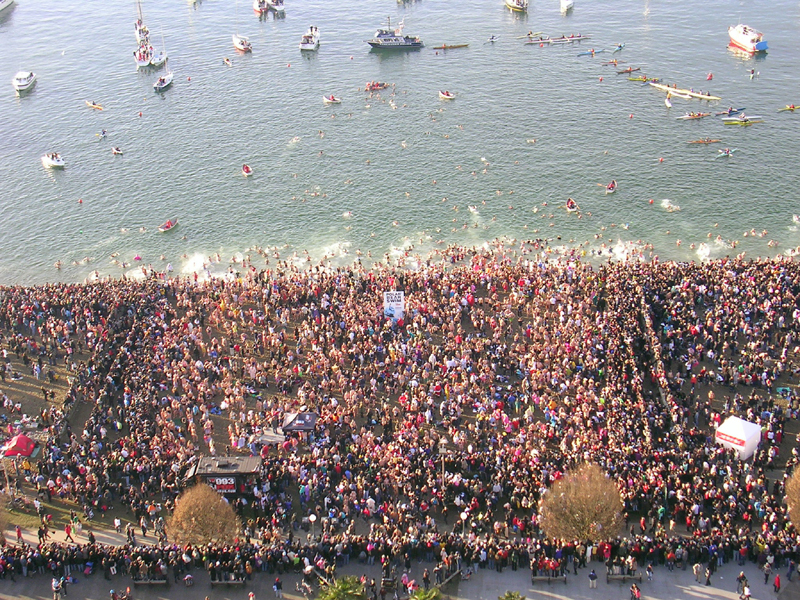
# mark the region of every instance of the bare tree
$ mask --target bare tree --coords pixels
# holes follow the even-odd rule
[[[198,484],[183,492],[177,499],[175,509],[168,522],[167,530],[170,538],[180,544],[192,543],[197,545],[211,542],[232,543],[241,531],[241,523],[233,509],[216,491],[204,484]]]
[[[592,464],[583,464],[560,480],[545,494],[540,503],[540,524],[546,535],[552,538],[583,541],[615,536],[619,531],[622,521],[623,504],[616,483],[605,475],[601,468]]]

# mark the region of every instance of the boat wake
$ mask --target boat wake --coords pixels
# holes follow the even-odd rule
[[[661,202],[661,206],[668,212],[677,212],[681,210],[680,206],[672,203],[670,199],[663,199]]]

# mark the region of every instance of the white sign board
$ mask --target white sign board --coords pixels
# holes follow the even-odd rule
[[[383,294],[384,317],[391,318],[395,321],[404,317],[404,291],[388,291]]]

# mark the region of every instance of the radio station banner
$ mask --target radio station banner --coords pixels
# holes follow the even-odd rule
[[[218,492],[222,493],[235,492],[236,490],[236,479],[233,477],[207,477],[207,484]]]
[[[383,293],[384,317],[391,318],[395,322],[404,317],[404,291],[388,291]]]

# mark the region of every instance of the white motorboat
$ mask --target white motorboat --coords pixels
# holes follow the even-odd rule
[[[232,39],[234,47],[238,50],[242,52],[251,52],[252,48],[251,44],[248,38],[244,36],[240,36],[237,32],[237,34],[233,34]]]
[[[377,49],[414,50],[422,48],[424,44],[418,36],[403,35],[404,23],[404,18],[397,27],[392,28],[390,19],[387,19],[387,25],[381,27],[376,30],[375,37],[367,42],[372,48]]]
[[[18,93],[26,91],[34,85],[36,81],[36,77],[35,73],[21,71],[16,74],[12,80],[12,85]]]
[[[302,37],[299,46],[300,50],[310,51],[314,51],[318,49],[320,42],[319,43],[320,36],[318,28],[315,26],[310,26],[307,32]]]
[[[342,100],[341,99],[340,97],[336,97],[332,94],[327,96],[323,96],[323,101],[324,103],[329,105],[334,104],[340,104]]]
[[[269,4],[268,6],[267,0],[253,0],[253,10],[260,15],[267,13],[269,9]]]
[[[505,0],[505,5],[513,11],[518,12],[526,12],[528,8],[528,0]]]
[[[149,67],[153,58],[153,48],[148,44],[142,44],[138,50],[134,51],[134,55],[137,68]]]
[[[7,8],[13,4],[15,0],[0,0],[0,11],[5,10],[3,9]]]
[[[57,153],[48,153],[41,157],[42,164],[46,168],[64,168],[66,165],[64,158]]]
[[[165,63],[167,59],[167,54],[163,51],[156,53],[154,51],[154,55],[149,64],[154,67],[160,67]]]
[[[767,42],[763,38],[763,34],[746,25],[740,24],[736,26],[730,26],[728,32],[732,44],[750,53],[761,52],[768,50]]]
[[[560,9],[562,13],[566,13],[571,10],[574,6],[574,0],[560,0]]]
[[[277,13],[283,13],[285,9],[284,6],[284,0],[266,0],[269,8]]]
[[[164,62],[167,64],[166,69],[166,73],[158,78],[158,80],[154,83],[153,87],[156,92],[160,92],[165,90],[172,85],[174,76],[168,66],[168,63]]]

